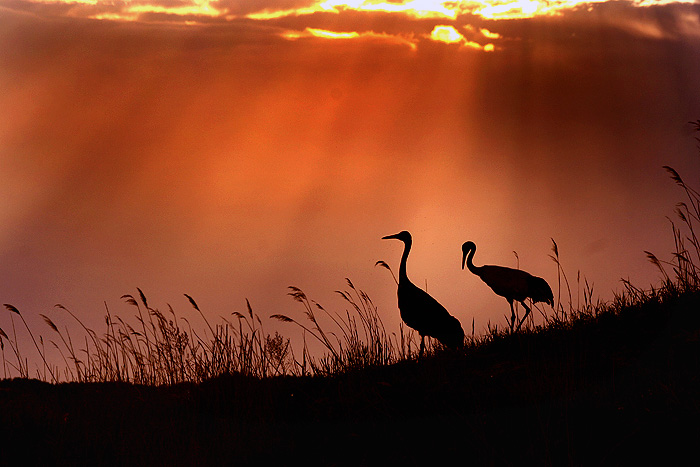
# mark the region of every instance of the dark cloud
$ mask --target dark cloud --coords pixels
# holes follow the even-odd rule
[[[620,35],[643,39],[682,40],[698,41],[698,32],[689,26],[700,21],[700,5],[686,4],[672,4],[660,6],[636,7],[627,1],[592,4],[587,10],[582,8],[562,11],[561,15],[509,20],[488,20],[474,16],[460,18],[468,23],[500,33],[507,37],[557,42],[596,41],[603,43],[609,39],[614,39]],[[614,43],[610,41],[609,46],[614,47]]]

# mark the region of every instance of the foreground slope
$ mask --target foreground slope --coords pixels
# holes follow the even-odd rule
[[[420,464],[427,461],[476,465],[536,463],[542,465],[596,465],[679,460],[694,454],[700,435],[700,293],[686,293],[549,329],[493,338],[490,342],[461,353],[441,353],[418,362],[408,362],[326,378],[283,377],[260,380],[231,375],[196,385],[187,384],[158,388],[116,383],[66,383],[54,385],[33,380],[0,380],[0,463],[24,463],[177,465],[198,463],[239,465],[301,462],[328,465]]]

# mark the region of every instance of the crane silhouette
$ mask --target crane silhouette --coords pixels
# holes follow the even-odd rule
[[[469,241],[462,244],[462,270],[465,266],[465,261],[469,270],[484,282],[498,295],[506,298],[511,308],[511,317],[510,328],[513,332],[516,317],[513,302],[518,300],[527,311],[517,326],[518,331],[531,311],[524,301],[528,298],[532,299],[532,303],[543,302],[553,306],[554,302],[552,290],[545,280],[518,269],[492,265],[486,265],[478,267],[473,264],[473,259],[476,249],[475,242]]]
[[[384,239],[398,239],[404,243],[404,249],[400,264],[397,296],[401,318],[408,326],[416,330],[421,337],[419,359],[423,354],[425,345],[424,341],[425,335],[435,338],[445,346],[460,348],[464,345],[464,332],[459,321],[454,317],[436,300],[429,294],[412,283],[407,276],[406,263],[412,244],[411,234],[407,231],[403,231],[396,234],[382,237]]]

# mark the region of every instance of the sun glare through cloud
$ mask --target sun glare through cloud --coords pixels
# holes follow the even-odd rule
[[[433,30],[429,36],[434,40],[447,43],[457,43],[461,42],[465,40],[463,36],[452,26],[438,25]]]
[[[474,41],[468,40],[452,26],[448,25],[436,25],[429,36],[431,40],[448,44],[458,44],[464,47],[481,50],[488,52],[495,51],[495,46],[491,43],[489,43],[482,45]],[[487,30],[483,29],[479,32],[487,39],[496,39],[500,37],[498,34],[491,33]],[[464,28],[471,31],[474,28]]]
[[[46,11],[49,15],[117,22],[126,22],[192,26],[223,26],[235,24],[257,25],[272,36],[290,40],[324,41],[337,40],[362,43],[380,43],[407,47],[414,51],[420,47],[421,42],[440,43],[450,46],[459,45],[458,50],[491,52],[505,49],[502,35],[487,28],[471,26],[480,20],[492,22],[529,19],[544,16],[554,17],[581,8],[589,10],[605,0],[458,0],[454,1],[430,0],[323,0],[304,2],[270,0],[255,2],[204,0],[181,0],[174,2],[163,0],[126,0],[119,2],[96,0],[19,0],[23,4],[36,5],[35,12]],[[619,21],[617,26],[642,37],[660,38],[665,34],[654,21]],[[697,25],[700,21],[697,14],[689,13],[687,18],[677,18],[679,32],[684,35],[699,35]],[[667,0],[631,0],[623,3],[634,8],[640,8],[671,3]],[[692,3],[692,0],[680,0],[674,3]],[[55,8],[61,4],[67,8]],[[432,28],[426,33],[426,25]]]
[[[325,0],[307,3],[291,9],[288,2],[281,2],[278,7],[274,2],[264,2],[258,8],[254,1],[242,7],[236,2],[222,2],[211,0],[186,0],[175,2],[152,0],[115,2],[98,0],[27,0],[31,4],[58,5],[71,5],[69,9],[63,10],[65,15],[98,19],[132,21],[154,21],[153,16],[167,17],[171,23],[181,17],[181,22],[190,24],[213,19],[228,21],[243,18],[259,21],[266,21],[289,17],[301,17],[319,14],[340,14],[347,12],[395,14],[415,19],[455,20],[464,15],[480,16],[486,19],[517,19],[556,15],[564,11],[588,6],[595,3],[603,3],[604,0],[460,0],[453,1],[431,0]],[[631,0],[630,4],[639,7],[643,7],[673,3],[693,3],[693,0]]]

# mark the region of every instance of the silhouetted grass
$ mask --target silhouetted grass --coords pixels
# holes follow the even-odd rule
[[[393,347],[387,337],[375,306],[365,293],[357,290],[349,279],[346,279],[351,291],[337,291],[355,311],[356,315],[351,316],[349,310],[343,315],[329,311],[321,305],[310,300],[302,290],[296,287],[290,287],[290,296],[304,306],[304,313],[311,327],[285,315],[277,314],[270,316],[283,322],[294,323],[304,331],[304,336],[309,335],[322,344],[327,353],[319,360],[313,357],[309,351],[305,337],[304,342],[302,363],[298,365],[302,375],[310,374],[333,375],[352,368],[393,363]],[[315,309],[323,313],[335,324],[337,331],[327,334],[316,318]],[[361,323],[359,329],[357,323],[358,317]]]
[[[151,385],[170,385],[185,382],[198,383],[221,375],[234,373],[259,378],[274,376],[329,376],[372,366],[383,366],[417,358],[418,345],[413,331],[400,326],[398,334],[387,332],[376,307],[369,296],[346,278],[348,289],[335,291],[347,306],[342,312],[331,311],[311,299],[299,288],[291,286],[289,295],[303,306],[303,320],[280,314],[273,314],[271,318],[296,325],[303,331],[302,355],[296,359],[289,339],[277,333],[266,334],[262,321],[246,299],[246,313],[233,312],[229,318],[221,317],[219,324],[213,324],[191,296],[184,294],[205,323],[204,330],[196,331],[187,318],[180,316],[169,306],[166,314],[149,305],[147,298],[140,288],[135,295],[127,294],[121,298],[136,311],[130,319],[114,315],[105,302],[105,330],[101,333],[89,328],[67,307],[57,304],[55,309],[70,316],[82,330],[78,337],[66,327],[60,329],[50,316],[40,315],[55,337],[48,341],[59,354],[65,366],[60,369],[52,366],[45,360],[45,352],[36,345],[44,366],[43,374],[30,375],[28,360],[22,357],[13,321],[12,338],[0,328],[4,377],[8,377],[14,371],[17,376],[25,378],[33,376],[46,381],[46,371],[51,376],[50,381],[101,382],[123,382]],[[306,338],[318,341],[324,348],[322,355],[313,355]],[[17,362],[7,361],[4,353],[4,342],[8,343]],[[441,350],[440,344],[435,341],[428,344],[429,354]],[[22,315],[13,305],[4,305],[13,314]],[[326,323],[322,325],[317,318],[316,313],[321,313]],[[27,323],[23,320],[27,330],[36,344]]]
[[[187,296],[193,308],[200,313],[207,326],[202,335],[198,334],[184,317],[179,318],[169,305],[167,315],[149,305],[144,293],[138,288],[138,296],[125,295],[121,298],[136,309],[135,326],[119,316],[114,316],[105,304],[105,331],[101,334],[85,326],[72,311],[61,305],[56,305],[57,309],[70,315],[81,327],[84,332],[77,340],[83,343],[82,347],[75,343],[67,328],[60,329],[49,316],[41,315],[58,340],[50,340],[51,345],[59,352],[65,364],[62,374],[65,381],[88,382],[123,382],[152,385],[170,385],[183,382],[199,382],[225,373],[236,373],[258,377],[264,377],[290,373],[293,368],[289,341],[278,334],[266,334],[261,321],[247,301],[247,314],[234,312],[231,319],[212,326],[195,301]],[[0,330],[3,341],[3,375],[8,376],[8,367],[24,378],[29,377],[29,365],[20,352],[13,321],[13,339]],[[35,345],[53,382],[58,382],[61,372],[47,363],[44,351]],[[9,343],[18,364],[7,361],[4,354],[4,341]],[[22,315],[14,306],[5,305],[13,314]]]

